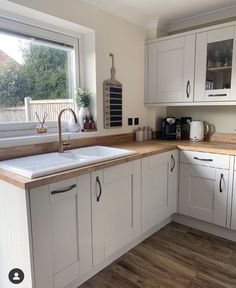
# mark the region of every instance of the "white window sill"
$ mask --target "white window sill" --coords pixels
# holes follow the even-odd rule
[[[30,135],[25,136],[9,137],[0,138],[0,148],[6,148],[19,146],[35,144],[39,144],[52,142],[56,142],[58,139],[58,133],[48,133],[44,134]],[[96,135],[100,133],[97,131],[93,132],[63,132],[62,135],[64,140],[68,139],[73,139],[86,138],[90,136],[98,136]]]

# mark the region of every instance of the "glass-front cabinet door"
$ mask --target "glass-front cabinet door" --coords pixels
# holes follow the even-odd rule
[[[196,47],[196,63],[195,86],[195,94],[194,101],[229,101],[236,100],[236,96],[233,92],[234,89],[232,80],[235,69],[234,68],[234,54],[235,46],[234,42],[235,26],[230,26],[225,28],[217,29],[197,34]]]

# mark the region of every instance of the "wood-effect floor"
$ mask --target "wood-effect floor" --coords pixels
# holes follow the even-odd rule
[[[79,287],[82,288],[89,288],[93,287],[100,288],[226,288],[236,288],[236,243],[175,223],[171,223],[150,237],[100,272]]]

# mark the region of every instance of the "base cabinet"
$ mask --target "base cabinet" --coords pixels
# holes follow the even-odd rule
[[[234,175],[233,190],[232,206],[232,212],[231,225],[231,229],[236,230],[236,171],[234,171]]]
[[[95,172],[91,174],[92,192],[92,223],[93,245],[93,264],[96,265],[129,243],[140,234],[140,214],[138,210],[141,202],[141,193],[140,180],[141,172],[140,161],[136,161],[116,166]]]
[[[8,283],[7,271],[12,265],[22,268],[26,273],[25,283],[31,288],[74,288],[84,281],[119,255],[126,249],[142,240],[154,230],[153,228],[176,212],[205,221],[236,230],[236,167],[233,168],[235,157],[231,156],[199,152],[174,150],[168,152],[157,154],[138,160],[100,170],[84,175],[46,185],[28,190],[20,189],[4,181],[0,181],[1,187],[0,191],[3,202],[1,211],[3,221],[0,221],[1,231],[5,231],[0,245],[4,267],[4,277],[0,277],[0,284]],[[25,232],[19,231],[13,240],[12,229],[18,229],[24,227]],[[15,214],[9,211],[19,211]]]
[[[175,151],[168,152],[148,157],[142,159],[142,231],[143,233],[155,226],[159,224],[161,221],[170,216],[177,211],[178,187],[178,177],[179,157],[179,153],[176,149]]]
[[[82,274],[92,269],[91,229],[90,189],[90,179],[89,175],[82,176],[61,181],[30,190],[30,203],[32,227],[33,249],[36,288],[63,288],[78,278]]]
[[[211,167],[181,163],[180,166],[180,175],[179,198],[179,212],[182,214],[222,226],[226,226],[227,212],[228,183],[229,174],[229,170]]]

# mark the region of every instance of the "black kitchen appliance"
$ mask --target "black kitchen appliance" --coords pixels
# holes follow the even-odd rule
[[[181,138],[181,124],[180,119],[177,119],[173,117],[169,117],[162,120],[161,125],[162,139],[167,140],[180,140]]]
[[[181,117],[180,121],[181,123],[181,139],[184,140],[189,140],[190,136],[190,123],[192,120],[192,118],[190,117]]]

